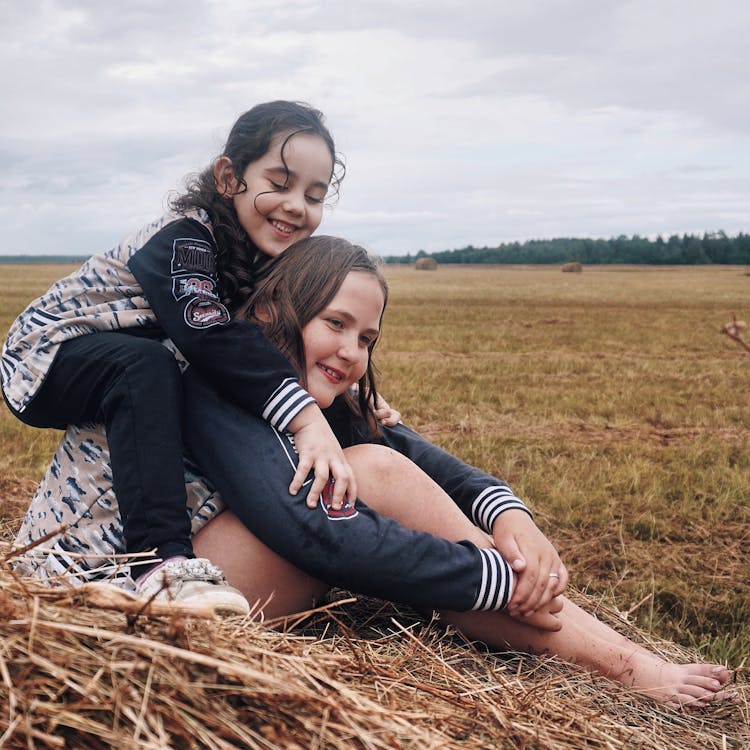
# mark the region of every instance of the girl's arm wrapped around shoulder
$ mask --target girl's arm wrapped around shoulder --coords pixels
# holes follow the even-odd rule
[[[554,546],[535,525],[530,511],[506,483],[464,462],[434,445],[402,424],[382,430],[382,439],[385,444],[408,457],[440,485],[470,519],[492,537],[496,548],[518,576],[518,582],[507,609],[512,616],[528,616],[565,590],[568,580],[568,573]]]

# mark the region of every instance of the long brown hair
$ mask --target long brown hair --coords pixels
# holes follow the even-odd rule
[[[259,274],[254,291],[236,315],[251,321],[258,325],[268,338],[275,343],[290,361],[300,375],[301,383],[305,385],[305,354],[301,330],[331,302],[349,273],[353,271],[369,273],[378,280],[384,296],[384,311],[388,296],[387,283],[376,261],[361,247],[340,238],[322,235],[316,235],[299,241],[268,262]],[[373,435],[378,432],[377,422],[372,413],[371,403],[376,403],[377,397],[376,369],[372,357],[374,342],[370,345],[367,369],[360,381],[356,399],[347,393],[344,398],[354,413],[365,418]]]

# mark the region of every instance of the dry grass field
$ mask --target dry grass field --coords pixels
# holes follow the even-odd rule
[[[448,450],[506,480],[536,511],[538,523],[563,552],[578,586],[613,599],[641,623],[718,659],[740,661],[750,650],[750,403],[747,398],[750,356],[718,331],[733,315],[750,315],[750,278],[742,268],[660,268],[588,266],[583,274],[561,274],[558,268],[442,268],[436,272],[388,269],[393,291],[379,363],[384,375],[383,393],[401,408],[406,420]]]
[[[259,747],[323,747],[737,748],[750,746],[746,660],[750,650],[750,356],[718,331],[733,315],[750,316],[750,277],[744,268],[586,267],[580,275],[549,267],[440,267],[435,273],[387,266],[392,295],[377,356],[384,394],[409,423],[446,449],[504,479],[529,503],[541,528],[556,543],[571,571],[571,582],[605,619],[681,659],[689,652],[736,667],[739,707],[710,709],[696,714],[671,712],[553,660],[485,655],[410,613],[367,600],[316,615],[303,626],[283,634],[260,627],[138,620],[99,610],[74,595],[26,590],[0,570],[0,611],[6,624],[0,647],[0,747]],[[0,537],[6,546],[60,435],[24,427],[0,408]],[[0,266],[0,329],[6,330],[17,311],[67,270],[63,266]]]

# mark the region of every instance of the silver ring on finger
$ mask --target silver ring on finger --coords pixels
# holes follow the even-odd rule
[[[548,575],[549,578],[559,579],[559,574],[554,572],[550,573]]]

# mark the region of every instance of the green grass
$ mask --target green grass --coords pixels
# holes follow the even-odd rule
[[[705,656],[739,665],[750,651],[750,404],[747,398],[750,357],[718,331],[733,315],[749,315],[750,279],[741,267],[672,268],[587,267],[582,274],[565,274],[551,267],[441,267],[435,272],[416,272],[412,268],[389,266],[385,270],[391,286],[391,298],[377,355],[384,396],[403,413],[404,419],[449,451],[507,480],[535,511],[537,522],[561,550],[575,585],[608,600],[639,623],[685,645],[698,647]],[[16,480],[25,492],[42,474],[59,434],[25,428],[4,410],[0,415],[0,465],[6,479]],[[2,267],[0,324],[5,330],[19,310],[68,268],[36,265]],[[19,502],[0,508],[0,516],[19,512]]]

